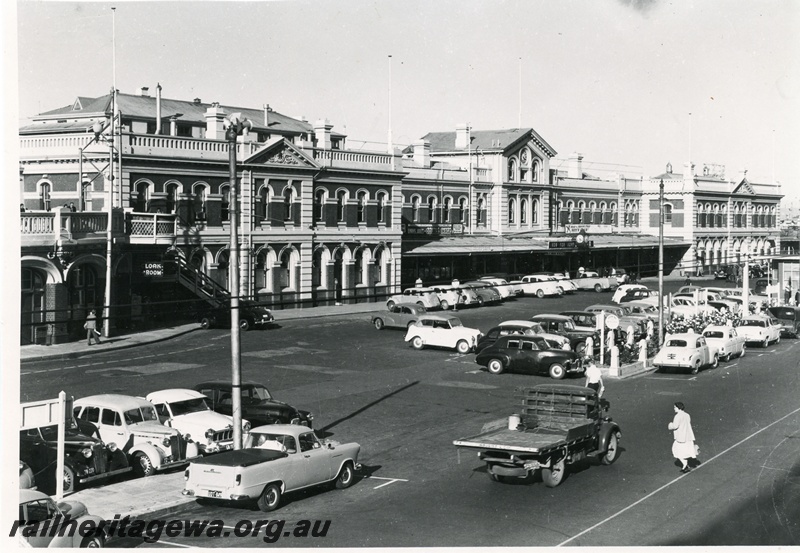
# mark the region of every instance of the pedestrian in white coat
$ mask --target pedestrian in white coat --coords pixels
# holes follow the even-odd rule
[[[690,470],[688,463],[688,458],[696,458],[695,438],[691,423],[691,417],[685,410],[685,405],[681,402],[675,402],[674,407],[675,415],[673,421],[668,425],[668,429],[672,431],[674,440],[672,448],[673,456],[679,460],[682,465],[681,472],[688,473]]]

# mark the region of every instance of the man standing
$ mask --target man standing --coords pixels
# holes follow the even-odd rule
[[[97,344],[101,344],[99,338],[100,334],[97,329],[96,312],[93,308],[87,317],[84,327],[87,331],[87,335],[88,345],[91,347],[92,343],[93,338]]]
[[[604,386],[602,378],[602,372],[593,361],[590,361],[586,369],[585,374],[586,379],[585,384],[586,387],[594,389],[598,394],[598,398],[602,397],[604,390]]]

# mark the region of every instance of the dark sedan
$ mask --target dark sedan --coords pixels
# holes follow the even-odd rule
[[[420,315],[427,314],[426,307],[411,303],[400,303],[394,305],[384,313],[372,316],[371,321],[373,325],[376,329],[381,330],[385,328],[396,328],[407,329],[417,321]]]
[[[541,324],[545,331],[549,333],[561,335],[569,339],[572,350],[579,354],[583,354],[586,348],[586,338],[592,337],[594,345],[599,345],[600,334],[598,331],[582,330],[577,329],[575,324],[572,318],[565,315],[542,314],[533,316],[530,320]]]
[[[580,355],[572,351],[549,348],[545,349],[548,344],[543,338],[535,336],[521,336],[515,335],[501,337],[493,344],[487,347],[476,356],[476,362],[487,368],[491,374],[500,374],[507,371],[534,374],[548,375],[554,379],[563,379],[567,374],[576,373],[580,374],[584,371]]]
[[[239,325],[240,329],[246,331],[257,326],[267,325],[273,322],[274,318],[271,311],[264,306],[250,300],[240,300],[239,305]],[[203,329],[207,329],[213,327],[229,327],[231,322],[231,309],[228,301],[224,305],[214,308],[210,308],[201,312],[199,319],[200,324]]]
[[[284,402],[274,399],[266,387],[260,384],[250,382],[241,384],[241,399],[242,417],[250,422],[253,427],[269,424],[297,424],[313,428],[313,413],[306,411],[298,410]],[[212,410],[225,415],[232,416],[232,398],[231,394],[232,386],[230,382],[222,381],[212,381],[196,385],[193,389],[205,395],[209,399],[208,404]]]

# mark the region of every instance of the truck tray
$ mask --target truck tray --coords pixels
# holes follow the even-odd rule
[[[472,437],[459,439],[453,442],[455,446],[486,450],[494,450],[515,451],[531,453],[539,453],[554,448],[563,446],[567,444],[567,432],[556,429],[542,428],[536,428],[522,431],[505,429],[494,430]]]

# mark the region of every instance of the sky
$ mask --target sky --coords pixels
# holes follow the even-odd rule
[[[781,182],[784,195],[800,197],[800,3],[795,0],[497,0],[415,0],[200,2],[46,2],[26,0],[16,3],[17,65],[6,63],[6,84],[17,84],[20,118],[73,103],[75,97],[107,94],[115,80],[120,92],[135,93],[139,87],[162,85],[164,97],[254,107],[267,103],[278,112],[315,121],[325,117],[355,145],[366,140],[368,149],[385,149],[390,127],[393,143],[407,145],[432,131],[451,131],[464,122],[479,130],[532,127],[557,151],[559,160],[580,151],[586,172],[616,171],[634,177],[660,174],[669,161],[679,173],[686,162],[724,164],[728,179],[736,179],[744,168],[751,182]]]

